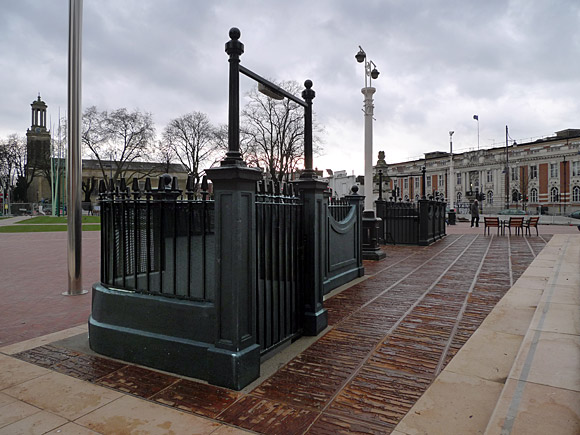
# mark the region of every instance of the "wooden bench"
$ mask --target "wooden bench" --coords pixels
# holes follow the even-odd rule
[[[484,236],[486,232],[487,229],[487,234],[489,235],[490,228],[492,227],[496,227],[497,228],[497,232],[498,236],[501,228],[502,229],[500,222],[498,217],[484,217]]]
[[[525,228],[526,232],[527,235],[528,233],[531,237],[531,229],[532,227],[536,229],[537,236],[539,236],[538,227],[539,216],[533,216],[535,217],[530,217],[527,221],[523,223],[523,227]]]
[[[511,237],[511,228],[515,228],[515,232],[517,236],[520,232],[523,237],[523,224],[524,218],[522,217],[510,217],[509,221],[504,223],[504,228],[508,228]]]

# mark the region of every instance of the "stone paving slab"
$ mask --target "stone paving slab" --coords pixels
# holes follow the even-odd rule
[[[580,276],[580,235],[568,236],[556,235],[495,307],[491,313],[396,427],[396,433],[463,434],[470,433],[503,434],[549,434],[574,435],[580,432],[580,345],[578,325],[580,318],[578,299],[580,295],[580,285],[564,285],[560,279],[560,272],[575,284],[574,276]],[[513,246],[512,254],[521,247]]]
[[[324,334],[269,377],[241,392],[233,392],[196,381],[86,354],[78,350],[67,348],[58,342],[19,350],[10,345],[0,351],[13,354],[10,361],[28,360],[52,376],[63,376],[119,394],[133,399],[121,408],[131,415],[131,424],[141,424],[146,418],[135,415],[134,400],[146,399],[151,406],[163,406],[189,416],[227,424],[220,431],[247,430],[262,433],[390,433],[414,405],[481,324],[492,309],[542,249],[549,237],[499,237],[477,234],[449,235],[429,247],[389,246],[387,259],[376,263],[365,263],[369,276],[325,301],[331,325]],[[95,421],[113,415],[108,411],[102,415],[92,410],[84,418],[71,418],[75,423],[92,430],[107,432],[111,426],[97,426]],[[18,385],[0,392],[14,398],[20,398]],[[112,402],[107,409],[114,409]]]

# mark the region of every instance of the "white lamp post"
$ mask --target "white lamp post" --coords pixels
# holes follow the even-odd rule
[[[450,210],[454,209],[454,198],[455,192],[454,185],[455,187],[454,172],[453,160],[452,141],[452,136],[454,133],[454,131],[449,131],[450,143],[450,158],[449,181],[449,193],[448,197]]]
[[[364,178],[365,190],[365,195],[363,217],[363,258],[377,260],[384,258],[385,254],[380,248],[378,244],[381,220],[375,216],[374,207],[372,157],[373,149],[373,136],[372,127],[374,106],[372,96],[375,93],[376,89],[372,87],[372,79],[378,79],[379,73],[374,62],[367,60],[365,51],[359,45],[359,51],[355,56],[357,62],[364,63],[365,69],[365,86],[361,91],[364,96],[365,142],[364,148],[365,168]]]
[[[374,210],[373,201],[373,184],[372,163],[373,141],[373,122],[374,106],[372,97],[376,90],[372,85],[372,79],[378,79],[379,73],[374,62],[370,60],[366,61],[366,54],[360,45],[359,51],[355,57],[358,63],[364,63],[365,69],[365,87],[360,90],[364,96],[364,110],[363,108],[365,122],[364,145],[365,172],[364,173],[365,192],[364,211]]]

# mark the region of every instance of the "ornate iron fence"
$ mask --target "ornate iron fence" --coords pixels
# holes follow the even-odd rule
[[[383,243],[428,245],[446,235],[445,218],[446,203],[432,200],[420,200],[416,202],[376,201],[377,216],[382,219],[382,239]]]
[[[337,221],[341,221],[346,218],[351,210],[352,206],[346,197],[340,198],[334,198],[330,197],[329,200],[329,215]]]
[[[101,282],[107,286],[139,293],[165,296],[197,301],[214,301],[213,281],[214,261],[214,202],[207,199],[207,181],[202,188],[202,200],[195,199],[190,180],[184,198],[177,186],[177,178],[161,177],[158,189],[152,189],[150,179],[146,179],[144,191],[140,189],[138,180],[134,179],[130,189],[122,179],[118,186],[113,182],[107,187],[102,180],[99,187],[101,210],[102,233],[101,242]]]
[[[290,340],[300,334],[302,325],[300,316],[302,303],[301,275],[303,260],[301,248],[301,212],[302,203],[291,184],[260,181],[257,185],[256,207],[257,251],[257,287],[256,291],[257,309],[256,315],[257,333],[257,340],[261,347],[262,355]]]
[[[362,202],[364,198],[358,195],[350,195],[340,199],[334,199],[329,202],[327,221],[327,240],[325,253],[323,290],[326,294],[343,284],[364,275],[364,269],[362,265]]]

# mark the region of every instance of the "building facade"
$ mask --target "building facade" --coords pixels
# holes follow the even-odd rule
[[[375,167],[375,197],[378,197],[378,171],[389,177],[383,188],[383,198],[389,199],[395,197],[399,200],[417,201],[422,195],[444,197],[448,204],[452,194],[454,205],[460,213],[476,198],[480,199],[484,212],[493,213],[506,208],[522,208],[532,213],[566,214],[580,209],[580,128],[557,131],[554,135],[526,143],[514,143],[500,147],[453,154],[453,180],[449,179],[450,154],[445,152],[426,153],[424,159],[391,164],[382,163],[380,158]],[[425,168],[425,194],[421,182],[423,168]]]

